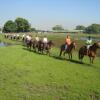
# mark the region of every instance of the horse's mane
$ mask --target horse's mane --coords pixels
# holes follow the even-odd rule
[[[97,43],[94,43],[91,47],[90,45],[90,50],[96,51],[97,47]]]

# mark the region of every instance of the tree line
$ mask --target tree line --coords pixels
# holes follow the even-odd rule
[[[100,34],[100,24],[93,24],[87,27],[80,25],[76,26],[76,30],[83,30],[84,33],[93,34]]]
[[[100,34],[100,24],[93,24],[91,25],[87,27],[86,27],[82,25],[80,25],[76,26],[75,30],[83,30],[83,33],[94,34]],[[52,28],[52,30],[56,31],[54,30],[58,31],[61,31],[65,29],[60,25],[57,25]]]
[[[6,33],[13,32],[29,32],[36,31],[36,29],[31,27],[31,25],[27,19],[21,18],[16,18],[15,21],[9,20],[4,24],[2,31]],[[80,25],[76,26],[75,30],[83,30],[83,33],[94,34],[100,34],[100,24],[93,24],[91,25],[87,27],[86,27],[82,25]],[[65,30],[61,25],[57,25],[53,27],[52,26],[52,30],[56,31],[60,31]]]

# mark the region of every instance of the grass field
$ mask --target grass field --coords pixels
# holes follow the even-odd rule
[[[89,60],[86,56],[84,60],[85,64],[79,64],[78,59],[77,52],[74,53],[72,62],[65,59],[60,59],[58,58],[59,50],[58,48],[53,48],[51,52],[52,57],[50,57],[46,55],[41,55],[28,50],[23,46],[22,47],[21,42],[17,42],[19,45],[15,45],[4,47],[0,47],[0,100],[100,100],[100,57],[95,58],[95,62],[93,65],[89,65]],[[5,40],[0,35],[1,40],[13,43],[17,44],[16,43],[16,42],[17,41]],[[51,36],[50,38],[55,40],[55,45],[56,43],[56,37]]]

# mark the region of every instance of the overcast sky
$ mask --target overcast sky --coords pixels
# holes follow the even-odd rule
[[[18,17],[22,17],[28,19],[32,26],[38,29],[43,29],[47,30],[52,28],[54,26],[58,24],[63,26],[64,28],[69,29],[74,29],[76,25],[83,25],[87,26],[93,23],[97,23],[100,24],[100,0],[0,0],[0,26],[4,26],[2,25],[8,20],[14,20]]]

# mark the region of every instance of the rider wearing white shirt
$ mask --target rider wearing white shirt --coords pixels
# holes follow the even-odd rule
[[[22,39],[25,38],[25,34],[23,34],[22,37]]]
[[[31,36],[27,35],[26,38],[29,42],[32,38]]]
[[[43,38],[43,43],[46,44],[47,44],[48,40],[46,36]]]
[[[92,44],[92,37],[91,39],[90,35],[86,41],[87,51],[89,49]]]
[[[36,42],[38,42],[39,41],[39,37],[37,35],[35,38]]]

